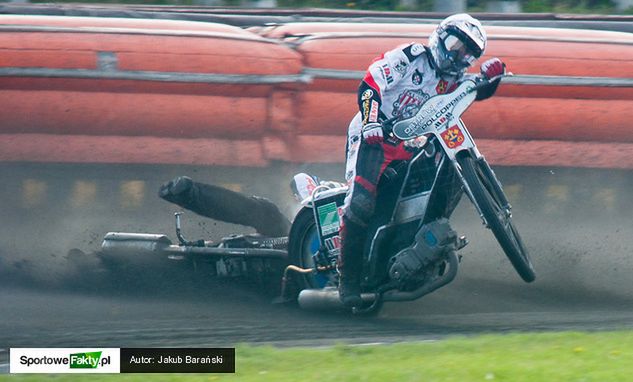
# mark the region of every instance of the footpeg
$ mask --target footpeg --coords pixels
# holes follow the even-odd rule
[[[460,250],[468,245],[469,243],[468,238],[467,240],[466,236],[462,235],[457,240],[456,245],[456,249],[457,251]]]

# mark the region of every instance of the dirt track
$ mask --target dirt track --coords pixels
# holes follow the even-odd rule
[[[446,335],[523,330],[602,329],[633,328],[633,224],[633,213],[630,199],[633,189],[633,172],[618,171],[502,168],[497,171],[514,205],[517,223],[532,253],[537,272],[537,282],[528,286],[516,276],[491,235],[482,228],[472,208],[464,202],[453,219],[453,227],[469,236],[471,243],[462,253],[464,258],[457,280],[443,289],[416,302],[387,305],[377,318],[371,319],[312,313],[269,305],[269,298],[243,285],[192,282],[188,274],[176,273],[156,276],[150,284],[143,284],[138,280],[103,284],[86,277],[85,266],[68,262],[67,251],[73,247],[88,252],[96,249],[106,230],[136,230],[172,233],[170,215],[172,208],[153,196],[157,184],[173,175],[175,170],[149,175],[144,172],[127,172],[122,179],[145,176],[147,200],[141,209],[121,211],[108,202],[114,193],[96,191],[96,197],[105,204],[82,209],[64,199],[68,195],[55,184],[65,177],[76,178],[82,172],[54,169],[42,175],[27,168],[15,179],[13,170],[2,168],[2,176],[9,181],[2,200],[10,222],[0,235],[3,245],[0,261],[3,282],[0,288],[0,347],[37,346],[185,346],[229,345],[241,342],[272,342],[280,344],[323,344],[346,340],[352,342],[393,341],[436,338]],[[48,202],[36,208],[24,203],[24,179],[41,179],[48,180]],[[211,232],[232,232],[240,227],[223,225],[192,217],[186,222],[191,236]],[[271,177],[253,190],[274,198],[279,192],[281,180]],[[311,168],[326,177],[335,172],[330,168]],[[198,177],[218,179],[218,175],[198,173]],[[118,182],[122,178],[110,174],[102,178]],[[12,185],[22,185],[22,194],[13,192]],[[226,183],[239,184],[241,179],[226,178]],[[295,169],[283,169],[280,176]]]

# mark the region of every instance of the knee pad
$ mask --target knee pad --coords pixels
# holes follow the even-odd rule
[[[362,226],[366,226],[368,223],[374,212],[375,206],[375,198],[362,190],[358,190],[352,196],[349,207],[346,209],[345,213],[349,220]]]

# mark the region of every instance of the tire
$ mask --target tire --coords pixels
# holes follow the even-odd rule
[[[297,266],[301,268],[313,268],[314,264],[311,256],[319,249],[319,242],[313,212],[311,208],[303,208],[296,216],[292,224],[289,235],[288,254],[289,252],[289,263]],[[287,291],[289,297],[296,298],[301,290],[311,288],[318,288],[322,287],[313,274],[306,274],[292,273],[288,276],[290,278]]]
[[[508,258],[521,278],[526,282],[531,282],[535,280],[535,273],[528,252],[523,243],[518,231],[514,225],[511,217],[505,215],[502,210],[502,206],[499,200],[504,200],[506,196],[498,196],[497,192],[502,192],[499,187],[494,187],[493,184],[497,180],[488,178],[470,154],[457,157],[458,162],[461,167],[464,177],[488,225]]]

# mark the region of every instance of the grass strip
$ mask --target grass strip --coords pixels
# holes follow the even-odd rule
[[[618,331],[613,332],[574,332],[501,334],[466,337],[451,337],[440,341],[383,345],[354,346],[341,344],[325,348],[277,348],[266,346],[239,345],[237,349],[236,374],[156,374],[82,375],[59,374],[55,375],[0,375],[0,381],[132,381],[270,381],[453,381],[457,382],[470,381],[586,381],[633,381],[633,331]]]

